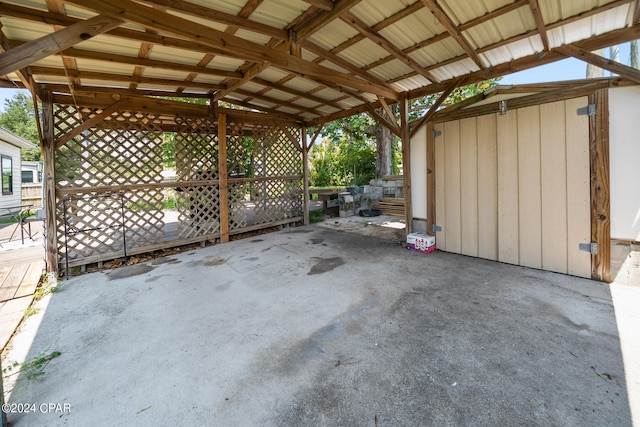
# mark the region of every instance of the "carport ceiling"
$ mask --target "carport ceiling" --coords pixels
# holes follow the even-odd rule
[[[0,54],[0,71],[3,87],[29,87],[37,94],[41,90],[98,96],[113,92],[131,95],[197,97],[285,116],[310,125],[387,105],[406,97],[415,98],[572,56],[588,58],[588,51],[640,38],[640,0],[217,0],[13,0],[0,3],[1,36],[4,53]]]

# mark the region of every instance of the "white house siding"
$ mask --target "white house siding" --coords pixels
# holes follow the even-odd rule
[[[0,154],[3,155],[12,157],[13,181],[13,195],[3,195],[0,190],[0,208],[21,205],[21,149],[4,141],[0,140]],[[0,212],[0,215],[4,215],[6,212],[3,208]]]

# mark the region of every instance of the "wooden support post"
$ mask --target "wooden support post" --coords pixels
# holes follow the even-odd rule
[[[406,230],[407,234],[412,233],[412,208],[411,185],[411,173],[410,156],[411,158],[410,143],[409,123],[408,114],[408,100],[406,94],[404,94],[400,102],[401,130],[403,173],[404,195],[405,212]]]
[[[427,122],[426,151],[426,179],[427,201],[427,233],[435,235],[433,228],[435,223],[436,211],[436,178],[435,169],[436,165],[435,158],[435,147],[434,126],[432,122]]]
[[[595,115],[589,116],[590,137],[591,213],[591,242],[597,243],[597,254],[592,254],[592,279],[611,283],[611,269],[610,204],[609,153],[608,89],[598,89],[589,98],[589,104],[595,104],[596,110]]]
[[[229,241],[229,208],[228,185],[227,158],[227,146],[226,123],[226,114],[218,114],[218,159],[219,163],[218,167],[219,175],[219,192],[220,214],[220,237],[221,243],[225,243]]]
[[[57,236],[56,203],[55,158],[54,123],[54,115],[52,97],[50,91],[43,91],[42,95],[43,99],[42,118],[42,135],[41,146],[44,162],[43,161],[44,175],[44,199],[45,219],[44,224],[46,232],[45,247],[45,260],[47,272],[57,274],[58,268],[58,247]]]
[[[309,196],[308,173],[308,156],[309,148],[311,148],[307,146],[307,128],[303,126],[301,134],[302,159],[303,173],[303,206],[304,224],[308,226],[310,222],[309,215]]]

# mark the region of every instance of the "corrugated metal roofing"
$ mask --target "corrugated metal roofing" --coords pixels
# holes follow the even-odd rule
[[[130,88],[123,76],[140,75],[136,88],[169,94],[181,88],[180,96],[210,94],[215,100],[247,103],[257,109],[266,108],[286,112],[301,120],[319,119],[337,112],[336,105],[348,112],[382,96],[392,103],[405,91],[414,96],[441,91],[443,86],[456,77],[470,75],[468,82],[499,75],[514,66],[519,69],[532,67],[545,60],[564,58],[553,49],[572,43],[590,50],[603,47],[594,37],[613,32],[617,35],[608,41],[614,43],[640,38],[638,3],[630,0],[537,0],[550,51],[546,52],[531,3],[517,0],[354,0],[352,8],[344,1],[327,4],[336,10],[323,10],[303,0],[144,0],[139,3],[122,0],[125,10],[115,11],[110,3],[91,0],[10,0],[0,3],[0,23],[9,45],[21,52],[24,41],[40,40],[49,55],[33,57],[27,66],[34,68],[34,81],[61,91],[71,76],[76,93],[96,87]],[[75,67],[67,70],[59,54],[59,40],[50,35],[69,25],[100,15],[111,14],[127,21],[115,29],[76,43],[64,55],[75,60]],[[9,60],[4,63],[0,53],[0,65],[4,65],[4,85],[10,87],[23,84]],[[156,6],[137,14],[130,12],[142,6]],[[364,29],[350,23],[352,18],[365,24]],[[285,85],[281,91],[274,88],[280,81]],[[154,16],[148,23],[143,15]],[[137,89],[129,89],[127,94],[135,94]]]

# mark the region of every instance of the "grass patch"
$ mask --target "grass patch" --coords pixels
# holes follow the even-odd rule
[[[324,222],[325,217],[324,212],[323,210],[317,210],[309,212],[309,219],[310,223],[315,223]]]
[[[40,310],[41,309],[33,306],[30,306],[25,310],[24,317],[27,318],[37,314]]]
[[[14,362],[3,369],[3,374],[8,375],[14,375],[24,371],[26,379],[31,379],[36,378],[45,374],[44,370],[50,361],[60,356],[62,352],[54,351],[49,354],[44,354],[22,364]]]

